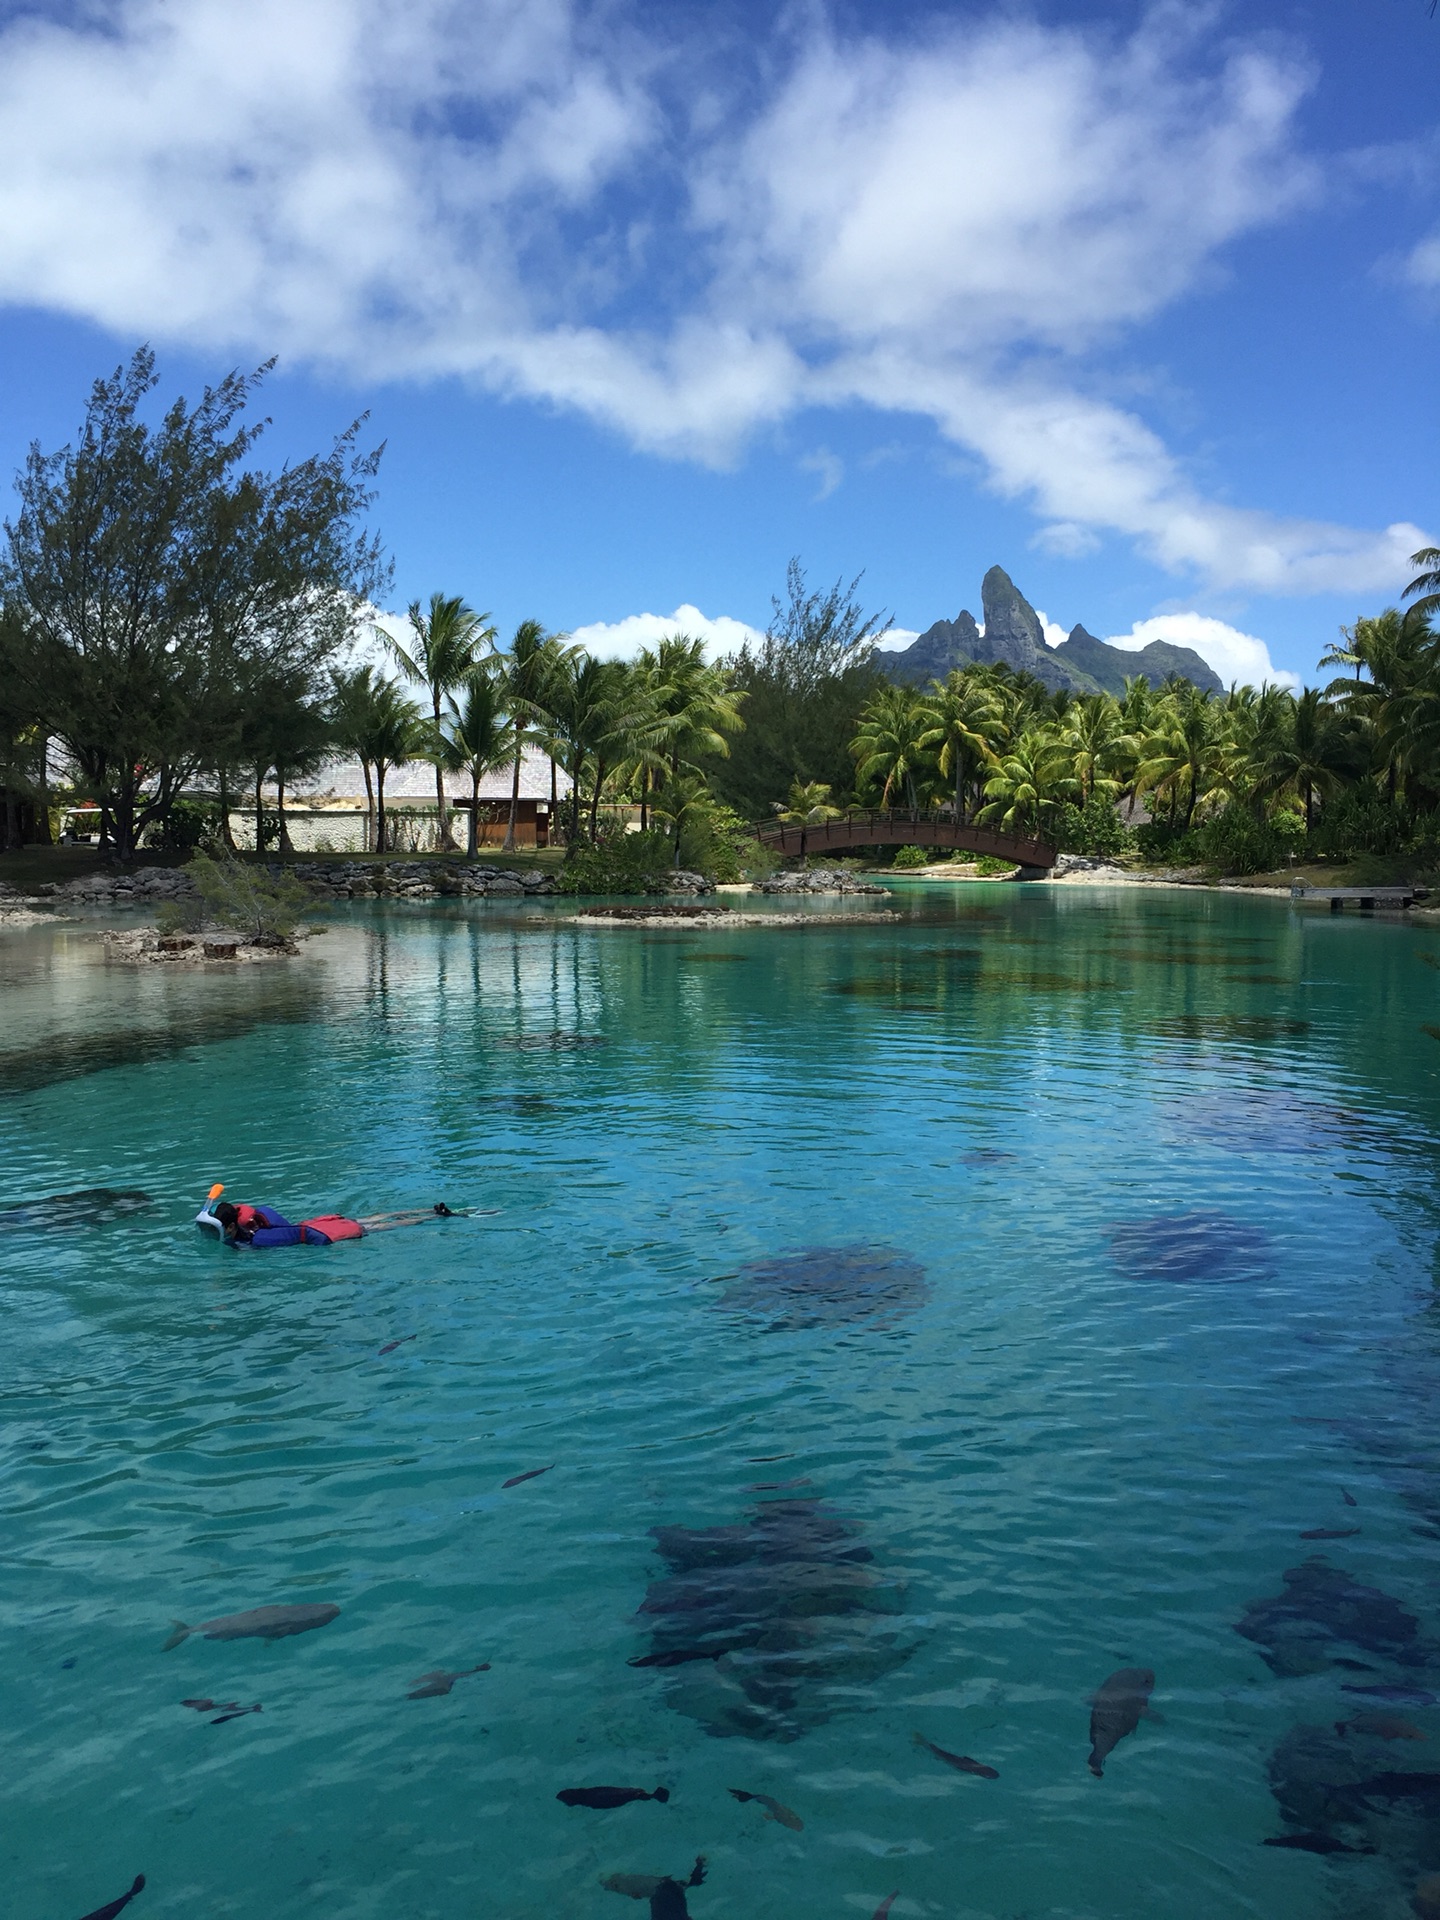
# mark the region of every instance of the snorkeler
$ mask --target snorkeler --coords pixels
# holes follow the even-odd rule
[[[337,1214],[319,1214],[296,1225],[270,1206],[237,1204],[217,1199],[224,1187],[218,1184],[212,1189],[205,1206],[196,1217],[196,1224],[218,1232],[228,1245],[262,1248],[280,1247],[305,1243],[323,1245],[360,1238],[372,1233],[440,1218],[460,1217],[442,1201],[430,1208],[398,1210],[354,1219]]]

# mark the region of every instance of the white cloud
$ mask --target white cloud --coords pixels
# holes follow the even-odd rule
[[[670,617],[647,613],[632,615],[615,622],[596,622],[573,629],[569,637],[596,657],[633,659],[642,647],[655,648],[661,639],[677,633],[704,640],[707,658],[714,659],[736,652],[747,640],[754,643],[764,637],[760,631],[727,615],[709,619],[690,603],[684,603]]]
[[[818,478],[819,486],[814,498],[816,502],[823,501],[835,492],[843,481],[845,469],[843,460],[823,445],[801,458],[798,463],[802,470],[813,472]]]
[[[877,650],[886,651],[899,651],[911,645],[919,636],[918,630],[909,630],[892,626],[881,639],[876,642]]]
[[[1183,612],[1156,616],[1136,623],[1129,634],[1108,636],[1108,644],[1127,651],[1137,651],[1156,640],[1194,649],[1215,671],[1226,686],[1234,682],[1258,687],[1268,681],[1295,689],[1302,685],[1298,676],[1273,665],[1265,642],[1217,619],[1194,612]]]
[[[1069,630],[1051,621],[1043,610],[1036,608],[1035,610],[1043,631],[1044,643],[1052,649],[1058,646],[1067,639]]]
[[[0,32],[0,301],[73,313],[116,332],[220,352],[285,355],[374,381],[461,375],[494,392],[574,408],[654,452],[718,462],[736,459],[750,433],[807,407],[855,404],[922,415],[985,464],[994,490],[1028,504],[1044,522],[1036,543],[1073,558],[1110,532],[1134,539],[1163,566],[1230,586],[1282,593],[1393,590],[1425,536],[1407,523],[1370,533],[1210,501],[1143,419],[1087,393],[1086,356],[1216,278],[1229,242],[1283,218],[1316,191],[1317,171],[1298,148],[1293,120],[1310,75],[1277,41],[1210,40],[1214,12],[1159,0],[1135,31],[1045,26],[1007,12],[945,19],[922,33],[840,37],[817,11],[796,11],[767,48],[766,79],[747,97],[734,64],[712,83],[704,44],[663,44],[607,0],[97,0],[51,21],[12,11]],[[705,84],[675,86],[676,54]],[[1440,276],[1423,245],[1411,275]],[[839,468],[816,466],[824,496]]]

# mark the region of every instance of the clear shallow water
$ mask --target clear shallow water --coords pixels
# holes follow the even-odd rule
[[[147,1874],[134,1915],[640,1917],[600,1876],[710,1869],[689,1903],[695,1917],[868,1916],[889,1892],[899,1919],[1400,1916],[1418,1873],[1440,1869],[1440,1811],[1413,1796],[1340,1831],[1377,1854],[1329,1861],[1258,1844],[1285,1829],[1266,1768],[1296,1725],[1330,1726],[1370,1680],[1440,1688],[1440,1453],[1433,1436],[1440,1042],[1433,1038],[1440,932],[1307,916],[1269,899],[988,887],[906,890],[901,925],[683,935],[565,928],[553,907],[486,904],[342,917],[294,970],[224,979],[105,970],[77,929],[14,932],[0,944],[0,1206],[101,1186],[153,1195],[155,1211],[54,1234],[0,1222],[4,1302],[0,1716],[5,1910],[17,1920],[73,1920]],[[1310,1554],[1396,1599],[1418,1624],[1406,1658],[1328,1642],[1314,1671],[1273,1671],[1234,1626]],[[334,1248],[234,1255],[187,1225],[211,1179],[300,1216],[450,1201],[503,1210]],[[1087,1696],[1113,1668],[1151,1666],[1164,1725],[1145,1723],[1090,1777]],[[337,1602],[334,1624],[291,1640],[164,1643],[171,1625],[283,1600]],[[1399,1709],[1429,1740],[1367,1747],[1360,1771],[1440,1769],[1440,1708]],[[560,1787],[666,1784],[673,1799],[598,1813],[557,1804]],[[721,1660],[635,1668],[628,1661],[726,1633],[748,1643]],[[957,1775],[912,1744],[912,1731],[999,1769],[997,1781]],[[444,1698],[406,1699],[420,1674],[484,1662]],[[263,1712],[213,1728],[184,1698],[263,1702]],[[797,1834],[727,1790],[768,1792],[802,1816]],[[686,1596],[683,1559],[731,1568]],[[1354,1526],[1357,1538],[1305,1543],[1301,1531]]]

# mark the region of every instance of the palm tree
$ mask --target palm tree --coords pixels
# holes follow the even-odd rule
[[[674,833],[673,864],[679,867],[682,839],[686,828],[696,821],[703,821],[713,810],[708,784],[702,775],[695,771],[670,772],[654,800],[654,813],[671,824]]]
[[[850,747],[857,762],[857,783],[862,787],[882,780],[881,807],[889,807],[894,790],[902,788],[911,811],[919,810],[917,781],[930,767],[930,744],[934,731],[931,711],[910,687],[888,686],[878,692],[862,712],[859,726]]]
[[[1111,776],[1122,760],[1128,743],[1119,703],[1107,693],[1077,697],[1067,711],[1059,735],[1059,744],[1079,788],[1079,801],[1082,809],[1097,792],[1115,796],[1120,782]]]
[[[377,852],[385,851],[384,781],[387,770],[407,764],[422,741],[422,717],[416,704],[405,696],[395,682],[382,678],[372,665],[336,677],[333,711],[336,742],[357,755],[363,768],[367,794],[367,826],[373,812],[372,849]],[[370,782],[373,768],[375,785]]]
[[[967,672],[954,669],[943,683],[936,681],[925,703],[930,719],[921,743],[929,750],[938,749],[938,770],[954,782],[954,807],[957,824],[967,819],[966,796],[973,780],[978,793],[982,771],[995,764],[994,742],[1003,724],[1002,704],[993,686]]]
[[[1025,730],[1006,753],[1002,754],[985,787],[986,801],[978,816],[980,822],[996,820],[1005,828],[1026,827],[1038,830],[1051,807],[1074,792],[1077,782],[1067,768],[1067,756],[1052,731],[1039,726]]]
[[[726,669],[707,665],[702,640],[678,633],[664,637],[655,651],[642,650],[634,665],[635,693],[627,734],[628,758],[641,780],[642,827],[645,822],[650,786],[680,777],[681,770],[706,755],[729,756],[728,736],[744,726],[739,709],[744,696],[732,689]]]
[[[792,783],[786,802],[774,804],[779,822],[804,826],[818,825],[839,817],[843,810],[830,804],[831,786],[817,782],[802,783],[797,777]]]
[[[1142,759],[1135,776],[1138,789],[1156,791],[1169,801],[1173,818],[1183,802],[1182,830],[1188,830],[1198,803],[1218,789],[1222,779],[1224,739],[1219,712],[1208,692],[1202,692],[1186,681],[1171,685],[1155,717],[1155,727],[1143,743]]]
[[[467,856],[473,860],[478,852],[478,818],[479,788],[486,775],[510,763],[514,748],[513,730],[503,704],[503,691],[495,673],[478,665],[462,684],[460,702],[452,702],[444,733],[446,769],[469,775],[472,787],[468,821]]]
[[[1313,826],[1313,804],[1316,793],[1326,800],[1338,791],[1354,764],[1354,744],[1333,708],[1327,705],[1322,690],[1306,688],[1292,703],[1287,732],[1273,753],[1270,770],[1276,785],[1292,785],[1302,797],[1307,837]]]
[[[579,842],[582,780],[587,763],[594,771],[594,783],[590,813],[590,833],[593,840],[597,829],[599,799],[608,766],[622,754],[626,717],[625,697],[630,675],[624,662],[594,658],[580,649],[572,649],[559,665],[549,692],[551,716],[558,752],[572,785],[570,847]]]
[[[504,660],[504,695],[514,731],[513,772],[509,818],[503,850],[514,851],[524,747],[547,716],[563,661],[573,655],[563,635],[549,635],[539,620],[527,619],[518,625]]]
[[[445,750],[441,726],[442,701],[467,679],[496,635],[488,614],[475,613],[460,596],[445,596],[437,592],[431,595],[428,613],[423,613],[418,599],[407,610],[413,637],[408,648],[382,630],[375,629],[406,674],[429,688],[432,704],[432,735],[429,751],[436,767],[437,843],[442,850],[454,850],[443,783]]]

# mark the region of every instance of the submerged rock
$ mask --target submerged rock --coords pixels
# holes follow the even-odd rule
[[[1274,1277],[1270,1236],[1263,1230],[1220,1212],[1197,1211],[1112,1224],[1107,1230],[1114,1262],[1127,1277],[1183,1283],[1202,1281],[1262,1281]]]
[[[1420,1664],[1419,1621],[1383,1590],[1364,1585],[1317,1555],[1283,1574],[1284,1593],[1251,1603],[1235,1631],[1259,1645],[1266,1663],[1280,1676],[1293,1676],[1320,1672],[1332,1663],[1339,1642],[1406,1665]]]
[[[763,1503],[745,1524],[707,1528],[661,1526],[651,1530],[668,1572],[650,1585],[637,1617],[650,1629],[651,1651],[630,1664],[674,1671],[667,1683],[668,1703],[715,1735],[791,1740],[829,1719],[853,1691],[903,1663],[909,1652],[896,1633],[900,1594],[875,1571],[857,1526],[811,1498]]]
[[[919,1307],[930,1296],[924,1268],[910,1256],[889,1246],[860,1244],[835,1247],[816,1247],[748,1264],[724,1284],[725,1305],[767,1319],[771,1330],[798,1330],[863,1323],[882,1328]]]

